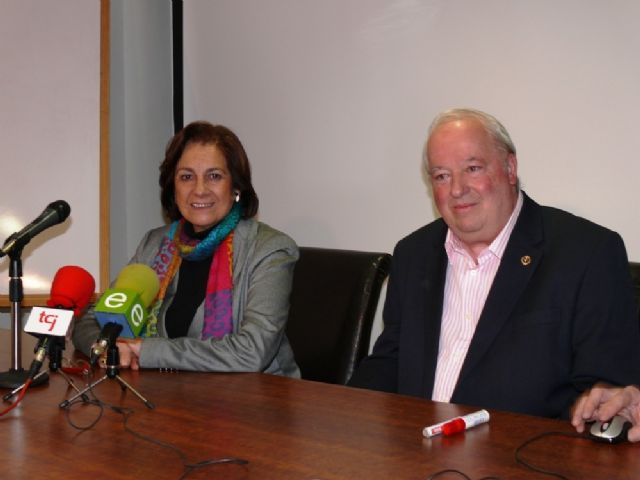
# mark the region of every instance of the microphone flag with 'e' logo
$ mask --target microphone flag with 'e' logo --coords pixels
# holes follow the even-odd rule
[[[146,325],[149,306],[159,290],[159,281],[155,271],[145,264],[130,264],[121,271],[112,288],[107,289],[100,298],[93,311],[99,324],[102,328],[108,323],[117,323],[123,327],[120,336],[128,338],[139,337]]]

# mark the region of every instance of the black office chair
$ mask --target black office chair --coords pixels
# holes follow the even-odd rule
[[[357,364],[368,352],[371,330],[382,285],[388,274],[392,255],[384,253],[301,247],[300,256],[295,268],[290,304],[290,313],[286,331],[303,379],[340,384],[346,384]]]

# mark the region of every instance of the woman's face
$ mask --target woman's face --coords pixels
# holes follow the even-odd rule
[[[201,232],[219,223],[230,211],[234,202],[235,194],[233,190],[231,174],[228,169],[226,160],[215,144],[188,144],[185,149],[177,164],[174,178],[175,186],[175,202],[182,216],[193,225],[195,232]]]

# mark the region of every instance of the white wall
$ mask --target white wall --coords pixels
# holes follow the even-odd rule
[[[158,186],[158,167],[163,157],[166,144],[173,133],[172,100],[171,1],[147,0],[111,0],[111,30],[110,127],[111,207],[110,264],[111,278],[114,278],[133,253],[144,232],[163,223]],[[0,328],[8,328],[11,322],[6,310],[0,314]],[[88,175],[75,171],[69,177],[76,185]],[[27,28],[31,19],[21,19],[23,29]],[[79,18],[68,15],[75,25]],[[50,4],[45,0],[33,0],[32,2]],[[75,0],[83,4],[87,0]],[[97,24],[91,31],[97,32]],[[0,345],[0,352],[6,351]]]
[[[397,239],[435,217],[419,168],[419,158],[427,125],[437,111],[450,106],[471,105],[494,113],[508,126],[519,150],[520,172],[525,188],[537,201],[566,208],[619,231],[625,238],[631,259],[640,262],[640,226],[636,220],[635,183],[640,176],[640,162],[634,161],[640,138],[634,131],[640,96],[639,34],[635,22],[640,16],[640,2],[620,0],[609,2],[569,0],[562,1],[487,0],[483,2],[431,0],[326,0],[319,2],[292,0],[187,0],[184,20],[192,23],[186,34],[196,34],[196,27],[222,35],[219,44],[208,44],[199,35],[184,39],[194,52],[205,56],[198,68],[216,77],[200,77],[192,64],[186,74],[186,114],[226,124],[238,132],[251,157],[263,220],[290,233],[302,245],[391,251]],[[114,276],[131,255],[143,232],[161,222],[156,169],[171,131],[170,44],[170,2],[112,0],[111,149],[112,181],[111,271]],[[215,94],[211,99],[194,101],[196,88]],[[193,7],[209,9],[194,19]],[[6,326],[6,315],[0,315],[0,326]]]
[[[173,132],[172,101],[173,96],[172,77],[171,8],[169,1],[147,0],[111,0],[111,59],[110,132],[111,200],[110,271],[112,280],[133,254],[144,233],[149,229],[163,224],[158,183],[159,166],[164,156],[165,147]]]
[[[81,265],[99,279],[99,185],[100,139],[99,118],[100,96],[100,5],[98,1],[64,0],[55,3],[38,0],[4,0],[1,5],[0,24],[0,118],[1,171],[0,198],[0,242],[32,221],[53,201],[66,200],[71,208],[70,216],[63,224],[54,226],[41,233],[25,247],[22,253],[24,295],[48,293],[53,275],[63,265]],[[3,257],[0,261],[0,294],[7,295],[9,291],[9,258]]]
[[[495,114],[509,128],[518,149],[523,188],[538,202],[561,207],[621,232],[632,260],[640,261],[640,227],[635,210],[640,163],[634,160],[640,148],[640,136],[636,134],[640,78],[640,2],[630,1],[540,1],[488,0],[483,2],[436,0],[327,0],[320,2],[292,0],[190,0],[185,3],[185,122],[202,117],[228,125],[238,133],[249,153],[261,202],[261,219],[291,234],[302,245],[390,251],[398,239],[436,217],[418,166],[427,125],[439,110],[456,106],[472,106]]]

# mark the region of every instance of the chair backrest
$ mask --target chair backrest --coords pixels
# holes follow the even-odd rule
[[[390,268],[391,254],[306,247],[300,247],[300,257],[295,268],[290,303],[290,311],[286,332],[301,372],[302,378],[330,383],[345,384],[351,376],[356,365],[368,352],[371,331],[381,288]]]
[[[638,313],[640,319],[640,263],[634,262],[629,262],[631,274],[633,282],[635,293],[636,302],[638,307]]]

